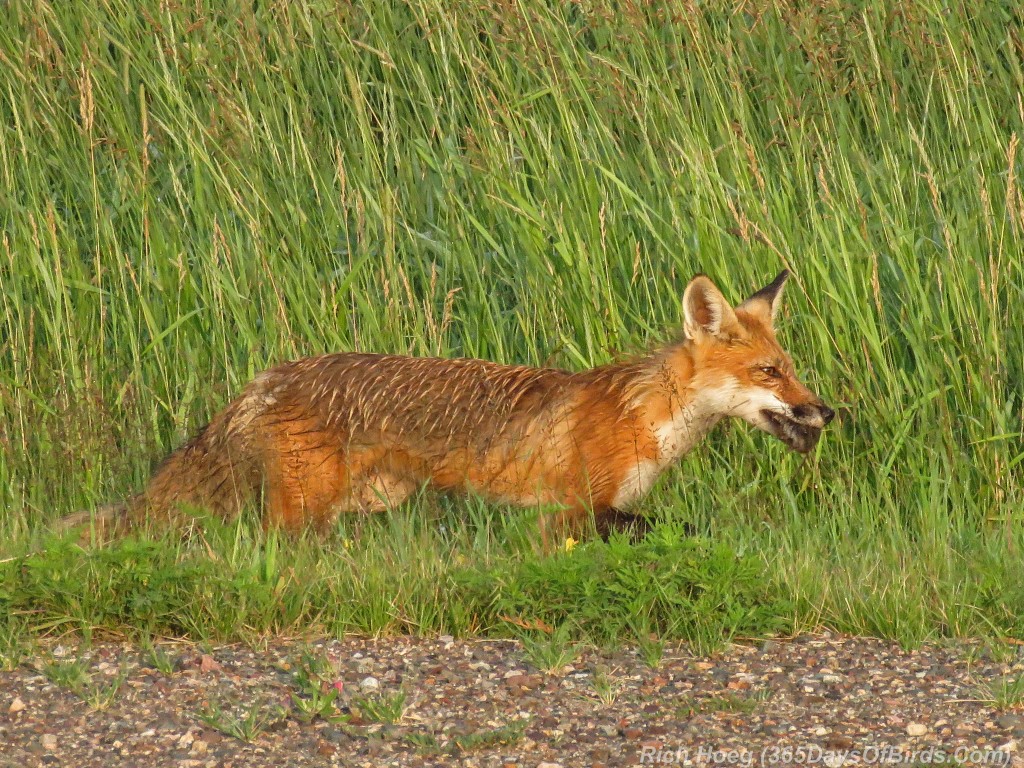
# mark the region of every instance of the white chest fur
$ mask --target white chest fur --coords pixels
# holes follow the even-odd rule
[[[657,459],[637,459],[635,465],[630,467],[620,484],[612,504],[617,508],[627,508],[649,492],[660,474],[667,466],[677,460],[701,440],[720,418],[717,414],[706,414],[692,407],[682,406],[675,411],[672,418],[646,425],[654,439],[657,449]]]

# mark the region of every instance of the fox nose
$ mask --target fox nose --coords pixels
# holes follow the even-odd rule
[[[809,422],[821,421],[822,426],[829,424],[833,419],[835,415],[834,411],[822,402],[814,404],[803,404],[793,408],[793,415],[799,420]]]

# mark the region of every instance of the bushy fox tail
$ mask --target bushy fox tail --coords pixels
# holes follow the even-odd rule
[[[124,532],[130,525],[130,517],[129,513],[131,502],[119,502],[100,506],[94,510],[82,510],[64,517],[53,524],[52,528],[55,532],[62,533],[84,526],[88,525],[95,531],[98,538],[105,540]]]
[[[54,530],[61,532],[76,528],[90,524],[101,542],[128,533],[132,528],[150,522],[169,527],[182,526],[194,519],[194,511],[201,509],[223,519],[231,519],[247,505],[258,501],[262,482],[262,473],[250,444],[251,437],[247,428],[252,418],[243,410],[251,404],[244,397],[219,414],[190,441],[170,454],[154,472],[142,492],[124,501],[100,506],[95,511],[83,510],[62,518],[54,526]],[[243,418],[235,421],[241,408]]]

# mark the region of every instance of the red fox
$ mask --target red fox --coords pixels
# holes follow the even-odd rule
[[[183,506],[204,508],[228,518],[250,504],[261,505],[264,527],[328,528],[339,514],[380,511],[399,504],[425,483],[442,490],[470,492],[496,502],[554,508],[556,514],[541,517],[545,544],[552,524],[578,532],[592,512],[599,533],[640,521],[628,510],[648,491],[663,470],[691,449],[724,417],[740,417],[802,453],[812,450],[835,413],[796,378],[792,361],[777,341],[772,325],[789,272],[785,271],[734,309],[707,276],[695,276],[682,297],[685,322],[681,339],[642,357],[578,372],[498,364],[476,359],[434,359],[363,353],[331,354],[289,362],[261,373],[192,440],[175,451],[160,465],[141,494],[98,515],[117,525],[177,519]],[[89,519],[88,513],[66,519],[69,526]]]

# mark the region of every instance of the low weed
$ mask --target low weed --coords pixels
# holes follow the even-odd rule
[[[537,632],[528,633],[523,631],[520,635],[524,656],[534,667],[547,674],[559,674],[565,666],[570,664],[578,657],[580,650],[579,644],[571,641],[572,629],[569,624],[564,623],[551,633]]]
[[[41,671],[52,683],[70,691],[84,702],[94,711],[106,710],[115,700],[127,677],[127,672],[122,666],[109,681],[104,681],[102,675],[90,672],[88,662],[80,658],[70,661],[51,660],[43,664]]]
[[[31,654],[31,636],[24,621],[13,618],[5,623],[0,621],[0,671],[7,672],[15,671]]]
[[[1000,710],[1006,710],[1018,708],[1024,705],[1024,675],[1006,675],[998,678],[983,685],[980,690],[979,698],[983,701]]]
[[[529,722],[529,719],[521,718],[496,728],[461,733],[449,734],[443,739],[432,733],[417,732],[406,734],[404,738],[406,742],[412,745],[422,754],[446,754],[455,755],[471,751],[513,745],[520,741]]]
[[[339,723],[347,721],[349,717],[348,713],[343,713],[339,705],[339,697],[344,689],[338,678],[337,669],[326,655],[305,649],[301,653],[294,665],[294,680],[299,688],[299,692],[293,692],[291,698],[294,709],[301,721],[308,723],[320,719],[333,723]]]
[[[471,594],[477,595],[500,616],[514,617],[519,625],[572,627],[572,635],[601,647],[629,642],[648,643],[644,656],[656,664],[666,638],[689,641],[697,652],[709,652],[736,636],[759,636],[790,628],[792,609],[783,596],[763,576],[763,561],[752,553],[741,554],[724,542],[688,536],[682,524],[662,523],[640,542],[632,545],[624,535],[613,535],[608,542],[590,541],[565,554],[541,560],[525,560],[512,569],[507,567],[468,574]],[[550,669],[565,642],[535,641],[532,645],[543,654],[540,663]],[[650,633],[656,633],[659,641],[650,641]]]
[[[403,691],[395,693],[381,693],[370,695],[353,697],[350,706],[354,719],[370,723],[395,724],[399,723],[405,714],[406,696]]]
[[[196,717],[207,726],[246,743],[251,743],[269,728],[284,721],[288,715],[287,711],[278,704],[258,700],[246,705],[213,701],[205,702],[201,709],[195,713]]]
[[[687,697],[677,703],[676,708],[677,716],[681,718],[689,718],[699,714],[719,712],[729,712],[749,714],[770,698],[770,692],[766,689],[747,695],[729,693],[708,697],[699,697],[693,696]]]
[[[606,706],[610,706],[614,704],[618,697],[619,691],[619,687],[613,680],[607,667],[603,665],[598,665],[593,674],[592,683],[594,689],[594,693],[600,702]]]
[[[151,667],[169,677],[175,671],[175,661],[173,655],[169,653],[163,648],[154,644],[144,648],[147,660]]]

